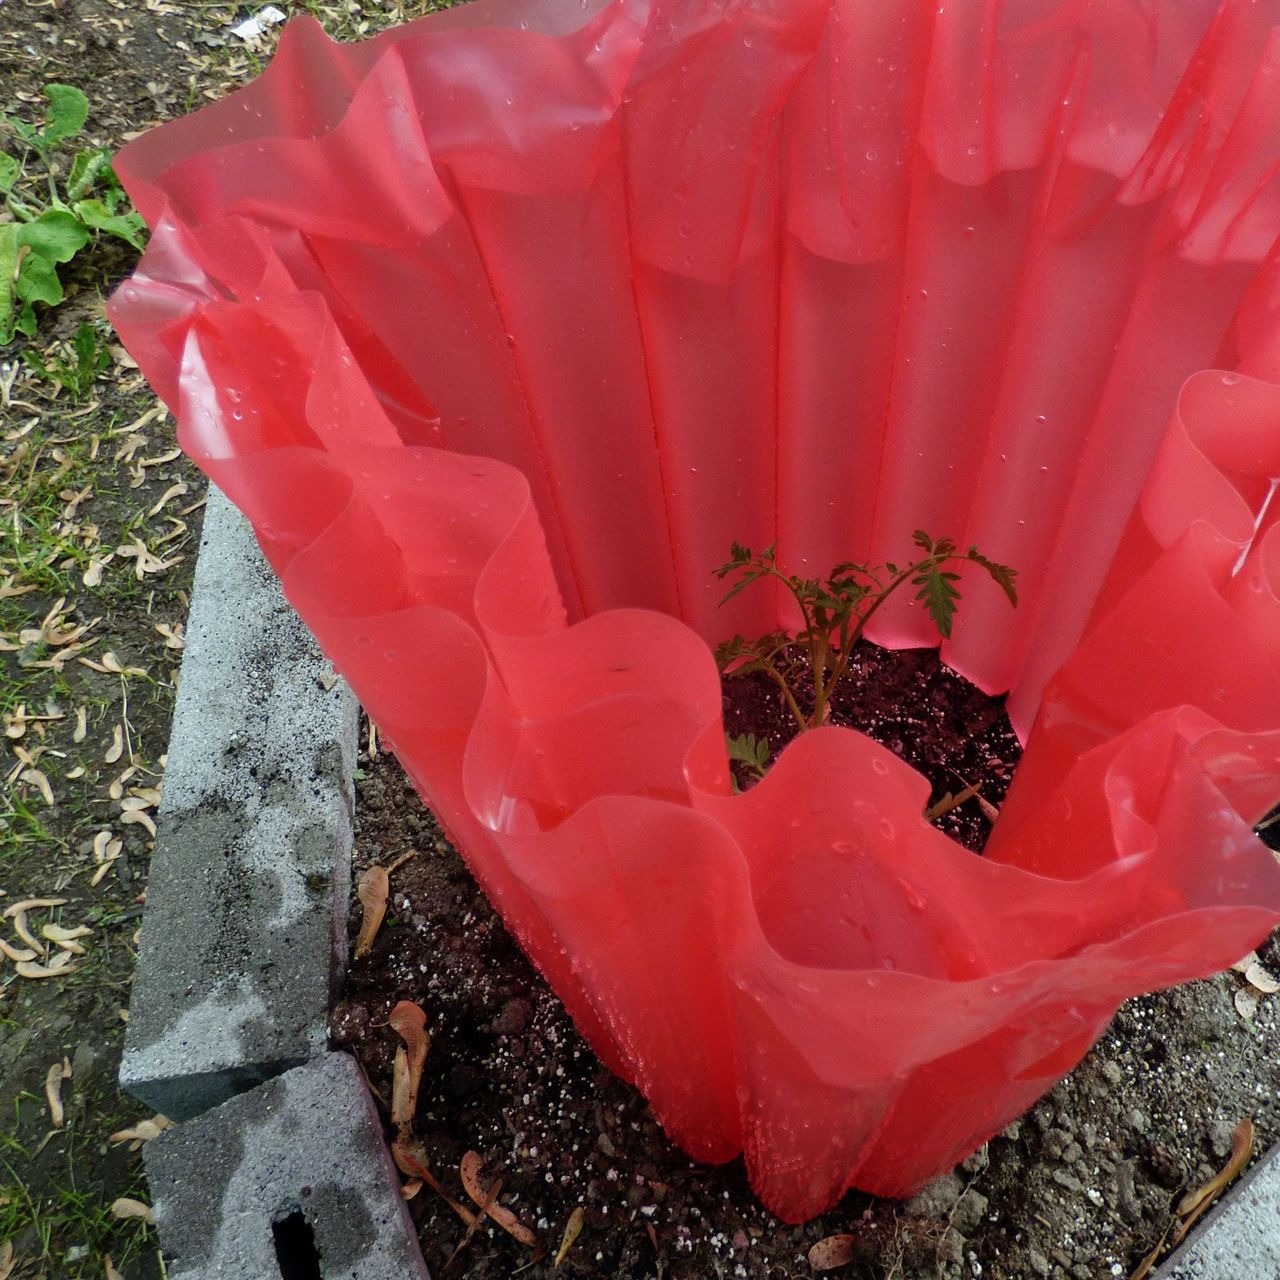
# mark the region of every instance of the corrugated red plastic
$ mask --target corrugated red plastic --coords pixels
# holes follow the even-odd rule
[[[742,1152],[761,1200],[789,1221],[819,1213],[850,1186],[902,1197],[1008,1124],[1078,1061],[1128,995],[1218,971],[1280,924],[1280,867],[1252,832],[1280,786],[1280,299],[1280,0],[1001,0],[943,5],[912,0],[482,0],[353,46],[332,45],[308,18],[290,24],[270,69],[246,89],[129,145],[118,169],[155,235],[111,310],[131,352],[178,417],[184,448],[248,515],[290,598],[386,735],[509,925],[607,1065],[643,1090],[668,1133],[696,1159],[722,1162]],[[791,620],[763,589],[720,611],[711,574],[733,541],[778,545],[788,569],[905,557],[915,527],[970,542],[1020,570],[1024,599],[1014,612],[982,578],[970,579],[945,661],[1009,703],[1028,750],[984,858],[924,823],[925,780],[861,734],[837,728],[802,735],[748,794],[731,795],[710,640]],[[894,646],[937,643],[927,617],[906,604],[884,613],[875,638]]]

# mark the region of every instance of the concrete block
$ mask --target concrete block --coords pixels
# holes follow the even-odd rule
[[[345,911],[349,895],[358,706],[344,682],[334,682],[328,663],[286,602],[243,517],[211,488],[195,581],[122,1065],[120,1084],[148,1105],[175,1119],[190,1117],[324,1051],[334,985],[346,961]]]
[[[1152,1280],[1276,1280],[1280,1275],[1280,1147],[1276,1147],[1252,1168],[1244,1180],[1231,1190],[1174,1255],[1158,1271]]]
[[[427,1280],[428,1274],[368,1090],[354,1061],[345,1054],[328,1053],[167,1132],[145,1147],[145,1161],[169,1280],[283,1280],[309,1276],[327,1280]]]

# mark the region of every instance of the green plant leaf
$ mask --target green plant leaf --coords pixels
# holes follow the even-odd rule
[[[45,147],[40,131],[28,124],[16,118],[0,113],[0,125],[14,136],[23,146],[34,149],[43,154]]]
[[[103,148],[81,150],[75,156],[65,183],[66,195],[69,202],[74,203],[84,198],[103,175],[111,172],[111,154]]]
[[[35,332],[36,320],[33,304],[37,302],[55,305],[63,299],[63,289],[56,270],[57,264],[70,261],[88,240],[89,233],[82,223],[70,213],[62,210],[47,210],[34,220],[20,224],[3,224],[16,227],[12,263],[7,274],[11,280],[16,269],[16,277],[9,302],[10,314],[17,303],[22,303],[15,325],[18,331],[30,336]],[[0,313],[5,309],[0,297]]]
[[[15,275],[17,271],[18,235],[21,223],[0,223],[0,344],[7,343],[13,339],[15,323]]]
[[[1018,602],[1016,588],[1017,570],[994,561],[978,552],[972,545],[967,551],[967,558],[985,569],[998,586],[1004,591],[1012,606],[1016,607]]]
[[[107,233],[125,241],[138,250],[145,248],[145,224],[139,215],[132,212],[125,214],[112,214],[103,201],[96,198],[78,200],[73,207],[73,213],[86,225],[96,231]]]
[[[936,563],[929,563],[920,575],[912,579],[913,583],[921,587],[915,598],[924,603],[943,638],[950,637],[957,602],[961,595],[954,585],[959,578],[958,574],[941,570]]]
[[[21,166],[16,158],[4,152],[0,152],[0,194],[7,194],[16,183],[21,173]]]
[[[84,93],[76,87],[59,83],[50,83],[45,86],[44,92],[50,103],[42,133],[44,144],[50,147],[76,135],[82,130],[88,118],[89,106],[88,100]]]

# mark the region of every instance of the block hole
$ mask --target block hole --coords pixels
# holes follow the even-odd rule
[[[285,1216],[276,1218],[272,1223],[272,1229],[276,1259],[281,1280],[324,1280],[320,1264],[320,1257],[316,1247],[313,1230],[300,1209],[296,1208]]]

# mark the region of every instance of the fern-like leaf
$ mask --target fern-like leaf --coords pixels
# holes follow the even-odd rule
[[[952,624],[960,594],[954,584],[959,578],[959,574],[944,571],[935,563],[928,563],[920,574],[912,579],[912,583],[920,586],[915,599],[924,603],[943,638],[950,638]]]
[[[985,569],[992,579],[1004,592],[1013,607],[1018,604],[1016,586],[1017,570],[994,561],[979,552],[976,547],[971,546],[967,553],[967,558]]]

